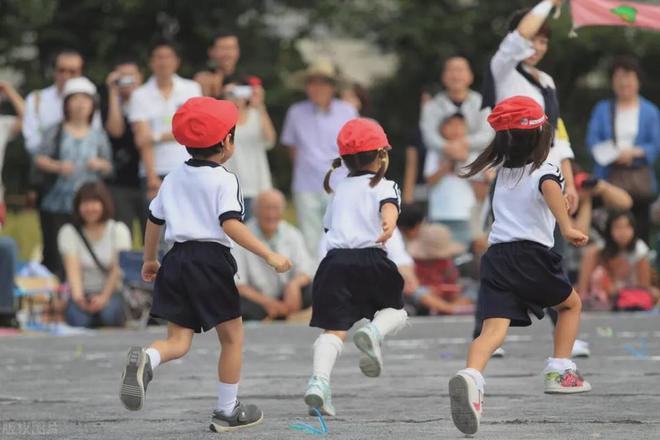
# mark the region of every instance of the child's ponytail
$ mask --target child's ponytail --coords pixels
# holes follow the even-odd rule
[[[386,149],[379,149],[378,152],[378,157],[381,163],[379,168],[377,172],[370,180],[370,187],[375,187],[381,181],[385,174],[387,170],[388,166],[388,155]]]
[[[332,188],[330,186],[330,177],[333,171],[341,166],[342,162],[341,156],[333,160],[331,165],[331,169],[326,173],[323,184],[325,192],[329,194],[333,192]]]

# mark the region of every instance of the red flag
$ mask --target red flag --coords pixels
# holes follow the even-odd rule
[[[631,1],[603,0],[572,0],[570,4],[572,17],[575,28],[586,26],[622,26],[646,28],[656,30],[660,30],[660,5],[649,4]]]

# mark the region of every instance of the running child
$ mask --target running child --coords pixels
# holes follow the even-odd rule
[[[286,272],[292,265],[286,257],[272,252],[243,225],[244,206],[238,178],[222,166],[234,153],[234,133],[239,111],[233,103],[205,97],[189,99],[174,115],[172,123],[175,140],[186,147],[192,157],[164,179],[157,196],[152,200],[145,235],[144,263],[142,274],[144,281],[155,281],[152,315],[168,321],[167,338],[153,343],[149,348],[133,347],[129,350],[121,384],[120,399],[128,410],[142,409],[148,384],[153,379],[153,371],[161,364],[184,356],[190,348],[193,334],[215,328],[221,347],[218,369],[218,399],[209,428],[213,431],[231,431],[260,423],[264,415],[257,406],[242,404],[237,398],[242,359],[243,333],[239,294],[234,283],[236,263],[230,252],[233,241],[263,258],[278,272]],[[163,224],[167,225],[165,239],[175,245],[164,257],[162,267],[155,258]]]
[[[324,415],[334,416],[336,412],[331,400],[330,375],[336,360],[340,354],[349,329],[359,320],[366,318],[372,321],[354,333],[353,342],[363,354],[359,364],[361,371],[368,377],[379,377],[383,367],[381,344],[385,336],[402,328],[407,321],[407,314],[403,309],[402,292],[404,282],[396,266],[387,256],[384,246],[396,227],[400,204],[400,192],[396,183],[384,178],[389,162],[388,154],[389,142],[381,126],[372,119],[359,118],[348,121],[340,130],[337,140],[341,157],[334,160],[330,171],[326,174],[324,183],[325,191],[332,194],[324,219],[328,252],[320,264],[313,283],[313,312],[310,326],[322,328],[323,332],[314,343],[313,372],[308,384],[304,399],[310,410],[317,409]],[[330,187],[331,172],[343,163],[349,169],[349,175],[339,183],[334,191]]]
[[[529,97],[515,96],[503,101],[496,106],[487,120],[496,131],[495,141],[468,167],[464,177],[470,177],[489,167],[501,166],[495,185],[493,200],[494,223],[489,238],[490,247],[481,260],[481,290],[479,294],[480,317],[484,319],[482,333],[470,344],[467,361],[467,368],[460,371],[448,382],[452,417],[457,429],[466,434],[477,433],[483,409],[484,381],[482,373],[493,353],[503,342],[510,326],[531,326],[530,311],[540,319],[544,316],[543,308],[554,307],[559,316],[554,335],[554,355],[548,359],[544,371],[546,393],[576,393],[589,391],[591,387],[582,377],[569,357],[579,329],[581,305],[580,298],[562,270],[560,255],[551,249],[554,243],[553,231],[556,223],[566,240],[577,246],[584,246],[589,237],[573,227],[568,213],[567,202],[562,194],[563,178],[558,167],[546,161],[553,137],[553,129],[540,105]]]

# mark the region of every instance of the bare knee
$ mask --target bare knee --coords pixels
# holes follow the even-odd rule
[[[582,302],[580,297],[574,289],[566,300],[555,307],[556,310],[560,312],[565,311],[569,311],[569,310],[573,312],[580,313],[582,308]]]
[[[500,345],[503,343],[507,333],[510,321],[506,319],[496,318],[485,319],[480,337],[486,338],[492,341],[496,342]]]
[[[179,358],[185,356],[188,352],[190,348],[191,344],[191,340],[189,338],[182,336],[169,336],[167,342],[167,343],[171,351],[172,356],[175,358]]]
[[[226,322],[219,325],[216,328],[220,343],[223,347],[228,346],[242,346],[244,337],[244,332],[241,318]]]

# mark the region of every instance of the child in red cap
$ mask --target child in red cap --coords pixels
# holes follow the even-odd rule
[[[141,273],[145,281],[155,281],[151,315],[168,321],[168,338],[154,342],[149,348],[131,347],[122,379],[120,399],[128,410],[139,410],[143,405],[147,387],[153,376],[153,370],[160,364],[184,356],[189,349],[194,334],[215,328],[222,348],[219,363],[218,403],[209,428],[214,431],[231,431],[260,423],[264,415],[257,406],[241,404],[237,399],[242,357],[243,328],[239,294],[234,282],[236,263],[230,252],[234,242],[262,257],[278,272],[286,272],[292,265],[286,257],[273,252],[253,235],[243,223],[244,206],[238,178],[222,166],[234,153],[234,134],[238,113],[236,106],[232,102],[203,97],[189,99],[174,115],[172,124],[174,138],[187,149],[192,158],[167,175],[149,207],[149,219],[145,233],[144,265]],[[175,245],[164,257],[162,267],[156,258],[162,224],[167,224],[165,239]]]
[[[379,376],[383,366],[381,344],[386,335],[403,327],[407,318],[402,301],[403,280],[395,264],[388,258],[383,245],[393,234],[400,208],[400,192],[396,183],[384,178],[389,163],[388,158],[389,142],[381,126],[371,119],[357,118],[349,121],[341,128],[337,141],[341,157],[334,160],[324,182],[325,191],[332,194],[324,219],[328,252],[320,264],[313,283],[313,312],[310,326],[325,330],[314,343],[313,375],[309,381],[304,399],[310,410],[317,409],[326,415],[336,415],[331,400],[330,375],[336,360],[341,352],[348,330],[359,320],[366,318],[372,321],[354,334],[353,341],[363,354],[359,366],[365,375],[371,377]],[[349,175],[339,183],[334,191],[330,187],[330,174],[343,163],[349,169]]]
[[[531,326],[529,311],[541,319],[545,307],[554,307],[559,314],[554,343],[554,357],[548,359],[545,370],[545,393],[576,393],[589,391],[591,387],[582,377],[569,357],[579,328],[581,305],[580,297],[572,287],[561,266],[561,256],[551,249],[554,243],[554,230],[556,222],[566,240],[577,246],[584,246],[589,238],[572,226],[562,189],[564,181],[558,166],[546,162],[553,137],[553,130],[542,108],[532,98],[515,96],[499,103],[487,120],[497,132],[493,142],[468,168],[463,177],[471,177],[490,167],[499,167],[493,198],[494,223],[489,238],[490,247],[481,260],[481,289],[479,293],[479,313],[484,322],[480,336],[473,341],[469,348],[467,368],[460,371],[448,382],[452,417],[457,429],[466,434],[474,434],[478,430],[483,407],[484,380],[482,372],[493,353],[504,342],[509,326]]]

